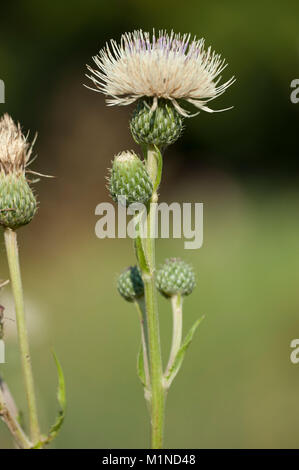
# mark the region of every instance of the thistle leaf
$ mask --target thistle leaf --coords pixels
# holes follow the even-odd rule
[[[64,421],[66,408],[66,402],[65,383],[63,371],[60,363],[54,351],[53,350],[53,355],[55,363],[57,368],[58,378],[58,383],[57,398],[60,408],[58,415],[54,424],[50,428],[48,437],[44,440],[46,444],[50,443],[57,435],[60,430],[62,425]]]
[[[144,249],[142,239],[141,228],[142,220],[142,214],[139,214],[135,217],[137,217],[136,229],[135,248],[136,255],[138,262],[138,264],[142,272],[146,272],[147,273],[149,272],[149,268],[148,261],[147,261]]]
[[[162,175],[163,160],[162,155],[158,147],[155,145],[156,154],[157,162],[157,173],[156,180],[154,184],[153,192],[156,192],[160,184]]]
[[[135,247],[136,255],[138,262],[138,264],[142,272],[144,272],[148,273],[149,271],[149,267],[145,254],[142,242],[142,240],[139,233],[138,234],[135,239]]]
[[[141,344],[138,352],[137,361],[137,373],[139,378],[141,382],[144,387],[146,386],[146,378],[145,374],[144,361],[142,344]]]
[[[197,328],[204,318],[204,316],[201,317],[201,318],[196,321],[189,331],[184,340],[180,348],[177,353],[173,363],[168,373],[165,377],[166,384],[166,388],[170,388],[169,387],[179,371],[183,362],[184,357],[187,350],[190,345],[193,338],[195,332]]]

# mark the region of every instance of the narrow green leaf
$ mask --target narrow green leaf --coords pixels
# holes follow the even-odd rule
[[[60,408],[55,423],[50,427],[49,434],[45,441],[46,444],[52,441],[57,435],[60,430],[62,425],[64,421],[66,408],[66,400],[65,383],[63,371],[60,363],[54,351],[53,350],[53,355],[54,359],[57,369],[58,377],[58,381],[57,398]]]
[[[137,358],[137,373],[139,378],[141,382],[144,387],[146,386],[146,378],[145,374],[144,361],[142,344],[141,343],[139,350]]]
[[[180,369],[186,352],[191,343],[192,340],[195,332],[197,328],[204,318],[204,316],[202,317],[196,321],[189,331],[184,340],[179,350],[178,351],[173,363],[173,364],[165,378],[167,382],[167,383],[168,388],[176,376]]]
[[[139,232],[135,239],[135,247],[136,255],[138,262],[138,264],[142,272],[146,272],[147,273],[149,272],[149,268],[147,260],[145,254],[143,246],[141,236],[140,238]]]
[[[146,257],[144,249],[142,240],[140,224],[142,223],[142,219],[143,215],[144,214],[140,213],[135,216],[136,218],[136,231],[135,244],[134,242],[136,256],[138,263],[139,266],[142,272],[144,272],[148,273],[149,271],[149,266]]]
[[[154,192],[156,192],[160,184],[162,175],[163,160],[162,155],[159,149],[155,144],[154,146],[156,151],[157,161],[157,171],[156,180],[154,184],[153,191]]]

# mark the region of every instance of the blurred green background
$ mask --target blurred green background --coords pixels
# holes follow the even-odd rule
[[[211,115],[203,113],[187,122],[183,138],[166,152],[160,199],[166,201],[195,201],[204,203],[204,246],[198,251],[184,251],[183,240],[158,240],[157,245],[158,263],[168,256],[180,256],[194,263],[198,277],[198,287],[185,302],[184,318],[186,330],[202,313],[206,316],[187,355],[185,363],[168,396],[164,446],[171,448],[298,447],[299,397],[299,367],[290,363],[290,341],[299,336],[299,189],[298,130],[299,106],[290,102],[290,82],[299,76],[298,1],[258,1],[150,1],[103,2],[90,0],[69,2],[28,0],[1,5],[0,32],[0,77],[6,84],[6,103],[0,105],[33,134],[38,130],[36,171],[57,176],[51,180],[43,179],[37,186],[41,209],[33,222],[19,232],[25,292],[39,407],[44,432],[53,421],[56,413],[56,374],[51,352],[52,346],[62,362],[67,382],[68,412],[64,427],[53,445],[58,448],[126,448],[147,447],[149,439],[149,424],[141,386],[135,372],[136,357],[139,344],[139,327],[136,311],[118,296],[115,286],[118,272],[134,262],[131,240],[98,240],[94,234],[96,204],[109,199],[105,186],[105,177],[113,155],[121,150],[135,147],[128,129],[128,118],[133,108],[106,108],[103,97],[84,88],[86,65],[109,38],[119,38],[122,32],[140,28],[147,30],[164,28],[204,36],[208,44],[227,58],[229,65],[223,77],[236,76],[237,82],[211,106],[217,109],[234,105],[233,111]],[[1,366],[1,373],[9,384],[21,408],[26,410],[17,348],[13,334],[14,322],[7,319],[7,363]],[[164,360],[170,345],[171,313],[167,301],[160,298],[160,310]],[[14,316],[7,287],[0,297],[8,317]],[[0,448],[11,447],[10,438],[2,422],[0,428]],[[8,277],[4,246],[1,241],[0,279]]]

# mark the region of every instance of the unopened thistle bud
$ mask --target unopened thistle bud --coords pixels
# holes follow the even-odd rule
[[[178,139],[182,132],[183,128],[183,118],[174,107],[170,101],[162,99],[158,100],[157,108],[154,111],[149,100],[140,99],[130,121],[130,127],[134,140],[139,144],[154,144],[160,147],[164,147],[173,143]]]
[[[137,299],[144,295],[144,286],[138,266],[134,266],[126,269],[118,278],[117,287],[120,294],[125,300],[132,302]]]
[[[156,277],[156,285],[161,294],[167,297],[170,297],[174,295],[180,294],[184,296],[191,294],[195,286],[195,275],[192,266],[181,260],[176,258],[172,258],[166,260],[164,264],[157,272]]]
[[[117,202],[123,200],[128,205],[135,203],[139,203],[146,204],[152,196],[153,186],[149,175],[144,164],[134,152],[125,151],[116,156],[113,163],[109,180],[109,190],[113,200]]]
[[[37,209],[37,203],[33,193],[26,179],[25,170],[29,160],[32,150],[32,145],[30,145],[21,130],[20,125],[16,125],[7,113],[0,120],[0,225],[14,230],[21,226],[29,223],[35,214]]]

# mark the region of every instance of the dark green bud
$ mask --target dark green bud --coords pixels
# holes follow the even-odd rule
[[[128,268],[119,276],[117,284],[117,288],[121,296],[126,300],[132,302],[138,298],[142,297],[144,294],[144,285],[141,276],[139,268],[137,266],[133,266]]]
[[[167,259],[160,269],[156,272],[156,285],[161,294],[167,297],[170,297],[177,294],[180,294],[184,296],[191,294],[195,286],[195,274],[192,266],[181,260],[176,258],[170,258],[172,259]]]
[[[153,110],[152,111],[150,102],[144,99],[140,99],[130,121],[130,127],[134,140],[139,144],[154,144],[159,147],[163,147],[173,143],[178,139],[182,132],[183,128],[183,118],[175,109],[169,100],[159,99],[157,109]]]
[[[33,193],[23,173],[19,174],[14,172],[8,173],[0,172],[0,225],[14,230],[29,223],[35,215],[37,208],[37,203]]]
[[[127,151],[121,153],[115,157],[113,164],[109,181],[109,190],[112,197],[116,203],[121,198],[128,205],[135,203],[139,203],[146,204],[151,198],[153,190],[153,186],[149,175],[144,164],[135,153]]]

